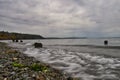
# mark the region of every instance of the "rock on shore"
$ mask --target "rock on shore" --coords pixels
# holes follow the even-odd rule
[[[65,78],[67,77],[58,70],[52,68],[48,65],[40,62],[31,57],[25,56],[27,55],[23,54],[16,50],[12,48],[7,46],[8,45],[4,43],[0,43],[0,80],[78,80],[76,79]]]

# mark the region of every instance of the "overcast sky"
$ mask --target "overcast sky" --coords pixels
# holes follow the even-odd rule
[[[39,34],[46,37],[91,37],[101,37],[114,36],[112,37],[120,36],[120,0],[0,0],[0,31],[2,30],[6,31],[15,32],[28,33],[35,34]]]

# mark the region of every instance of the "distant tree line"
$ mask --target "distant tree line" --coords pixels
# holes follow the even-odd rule
[[[2,31],[0,31],[0,40],[5,40],[18,39],[43,39],[45,38],[40,35],[29,34],[17,33],[13,33]]]

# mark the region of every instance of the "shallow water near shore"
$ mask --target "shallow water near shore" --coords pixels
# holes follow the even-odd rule
[[[27,41],[23,43],[10,43],[9,42],[10,46],[16,47],[23,52],[29,56],[32,56],[41,61],[49,64],[53,67],[62,71],[65,73],[67,73],[69,76],[76,77],[80,78],[80,80],[120,80],[120,52],[119,48],[115,49],[115,48],[95,47],[91,46],[76,46],[68,45],[70,46],[60,45],[49,45],[47,44],[42,48],[37,49],[32,46],[33,42],[28,41],[27,43]]]

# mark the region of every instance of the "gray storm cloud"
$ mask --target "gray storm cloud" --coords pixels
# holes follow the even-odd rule
[[[75,36],[82,37],[80,36],[92,37],[96,37],[115,36],[119,36],[120,34],[120,27],[119,29],[120,23],[120,14],[119,16],[120,10],[120,1],[118,0],[0,0],[0,30],[5,30],[13,32],[20,32],[27,33],[40,34],[44,36],[57,36],[61,37],[70,36],[77,37]]]

